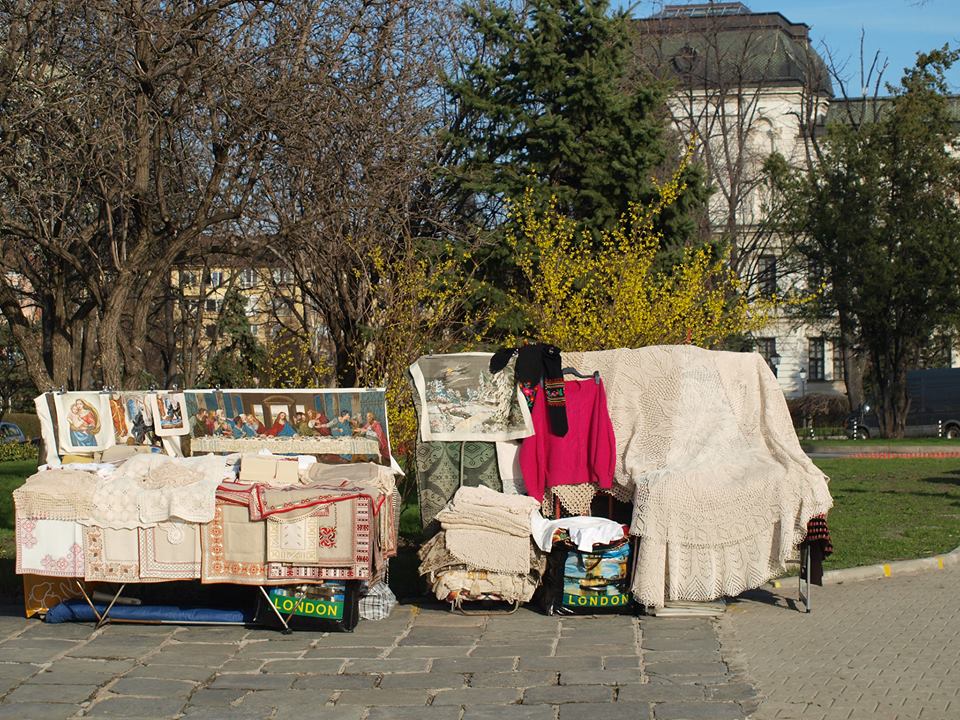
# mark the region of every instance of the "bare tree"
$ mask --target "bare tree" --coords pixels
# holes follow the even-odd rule
[[[301,107],[281,116],[283,156],[263,177],[273,221],[270,230],[279,240],[271,249],[295,274],[313,318],[321,319],[333,348],[335,375],[342,386],[355,383],[364,360],[377,352],[379,337],[373,318],[382,299],[377,288],[383,263],[402,256],[414,243],[425,253],[436,240],[442,213],[430,194],[437,156],[436,130],[439,95],[437,83],[442,55],[443,4],[427,0],[406,0],[380,4],[360,5],[326,18],[325,34],[339,38],[337,56],[308,69],[308,84],[326,89],[303,98]],[[320,119],[317,123],[305,128],[298,114]]]
[[[296,101],[303,89],[291,68],[303,24],[313,16],[267,3],[214,0],[185,4],[143,0],[122,4],[110,2],[9,2],[0,5],[3,46],[0,68],[0,193],[0,236],[6,273],[0,280],[0,302],[37,385],[86,385],[94,376],[113,386],[142,382],[151,314],[167,285],[171,266],[215,232],[222,232],[242,220],[271,147],[270,113],[277,104]],[[24,307],[39,308],[40,322],[31,322]]]

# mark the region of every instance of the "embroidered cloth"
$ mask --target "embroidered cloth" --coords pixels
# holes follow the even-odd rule
[[[141,577],[169,580],[184,580],[200,578],[201,554],[199,524],[177,521],[168,521],[149,528],[138,528],[140,571]]]
[[[28,518],[17,512],[15,521],[16,557],[16,574],[31,574],[60,577],[84,577],[83,526],[73,521]]]

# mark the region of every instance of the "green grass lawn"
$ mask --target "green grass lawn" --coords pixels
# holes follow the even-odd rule
[[[22,584],[15,571],[16,548],[14,538],[14,512],[12,491],[21,485],[25,479],[36,471],[37,463],[34,459],[27,461],[0,462],[0,602],[10,602],[22,594]]]
[[[817,459],[816,463],[831,479],[830,487],[835,503],[828,520],[835,552],[826,562],[826,570],[933,555],[949,551],[960,545],[960,459]]]

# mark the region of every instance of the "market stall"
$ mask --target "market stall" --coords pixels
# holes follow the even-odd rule
[[[260,389],[142,393],[47,393],[37,398],[47,461],[13,494],[16,510],[17,573],[24,574],[29,613],[46,611],[60,599],[79,593],[99,624],[108,620],[129,585],[185,581],[256,587],[274,618],[286,629],[290,615],[344,606],[346,596],[358,598],[361,590],[384,586],[388,559],[396,554],[399,501],[395,479],[397,468],[390,451],[383,389],[293,390]],[[92,589],[110,583],[112,594],[107,603],[94,603]]]

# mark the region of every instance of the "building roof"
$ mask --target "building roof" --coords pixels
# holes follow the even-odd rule
[[[808,25],[790,21],[778,12],[753,13],[741,2],[666,5],[653,17],[633,20],[635,54],[640,65],[658,76],[693,88],[756,87],[812,87],[821,94],[832,95],[832,87],[825,63],[811,46]]]
[[[837,123],[845,123],[858,126],[862,124],[875,121],[889,105],[893,98],[889,96],[883,97],[861,97],[839,98],[830,101],[826,118],[826,124]],[[960,131],[960,95],[952,95],[947,97],[948,112],[955,127]]]

